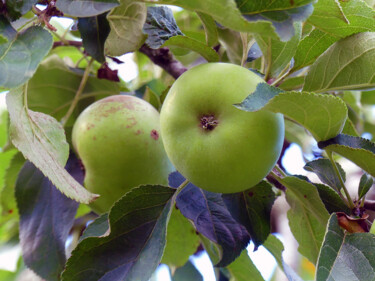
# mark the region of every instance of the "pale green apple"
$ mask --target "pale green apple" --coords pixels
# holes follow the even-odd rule
[[[253,186],[263,179],[272,170],[280,155],[284,138],[284,121],[282,115],[267,111],[247,112],[237,109],[233,104],[239,103],[256,89],[258,83],[264,82],[260,77],[245,68],[236,65],[223,63],[206,63],[192,68],[179,77],[171,88],[161,110],[161,131],[165,148],[170,160],[178,171],[196,186],[209,191],[224,193],[231,193],[243,191]]]
[[[90,206],[98,213],[106,212],[118,199],[132,188],[144,184],[168,184],[168,174],[174,170],[166,155],[160,135],[160,119],[158,111],[151,105],[145,101],[134,96],[122,95],[117,95],[102,99],[92,104],[83,111],[77,120],[73,128],[72,137],[73,145],[82,161],[86,171],[84,185],[90,191],[101,196]]]

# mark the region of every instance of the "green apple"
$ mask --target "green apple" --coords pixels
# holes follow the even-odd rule
[[[91,204],[92,209],[99,213],[108,211],[113,203],[132,188],[144,184],[168,184],[168,174],[174,170],[166,155],[160,133],[160,117],[158,111],[147,102],[134,96],[122,95],[115,95],[100,100],[92,104],[81,113],[73,127],[72,138],[73,145],[82,161],[86,171],[84,183],[85,187],[92,192],[101,196]]]
[[[233,193],[245,190],[253,186],[263,179],[272,170],[280,155],[284,138],[284,121],[282,115],[263,110],[256,112],[247,112],[237,109],[233,104],[239,103],[256,89],[258,83],[264,82],[260,77],[245,68],[236,65],[223,63],[206,63],[192,68],[179,77],[172,86],[165,100],[161,110],[161,131],[165,148],[170,160],[178,171],[196,186],[209,191],[223,193]]]

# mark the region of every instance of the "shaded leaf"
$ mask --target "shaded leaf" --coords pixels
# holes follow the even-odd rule
[[[23,257],[25,264],[40,276],[48,280],[59,280],[60,274],[64,268],[66,259],[65,254],[65,243],[73,224],[75,215],[78,207],[78,203],[66,197],[54,187],[52,183],[30,162],[26,162],[19,174],[16,186],[16,195],[17,203],[20,215],[20,238],[22,249]],[[72,155],[67,164],[66,169],[74,178],[82,184],[84,175],[77,158]]]
[[[178,209],[174,208],[172,211],[167,230],[167,240],[165,249],[162,260],[161,262],[168,265],[172,267],[180,267],[187,263],[189,259],[189,257],[195,253],[200,243],[200,240],[193,226],[181,213]]]
[[[223,194],[222,197],[228,209],[233,217],[247,229],[255,246],[255,250],[266,240],[270,233],[271,225],[270,218],[271,220],[271,210],[276,197],[271,185],[268,182],[262,181],[259,184],[241,193],[227,194]]]
[[[262,21],[254,22],[250,22],[245,19],[242,15],[238,9],[234,0],[207,0],[203,1],[199,0],[156,0],[151,3],[157,4],[161,4],[174,5],[179,6],[185,9],[208,14],[216,21],[223,26],[227,27],[233,30],[247,32],[263,34],[269,34],[269,36],[273,38],[277,38],[277,35],[269,22]]]
[[[358,199],[360,199],[364,197],[370,189],[372,187],[373,183],[373,178],[365,173],[365,174],[362,175],[359,183],[358,194]]]
[[[110,29],[109,24],[106,17],[106,14],[102,14],[97,16],[92,17],[78,18],[78,29],[80,33],[82,38],[82,42],[86,52],[91,56],[101,63],[105,62],[104,49],[104,45],[105,41],[108,36]]]
[[[344,203],[343,199],[341,199],[338,193],[332,188],[323,184],[314,184],[316,187],[319,193],[319,195],[327,210],[330,214],[336,212],[344,212],[348,214],[351,214],[351,209]]]
[[[275,11],[268,11],[262,12],[258,14],[245,14],[244,16],[247,20],[252,21],[266,20],[271,22],[275,29],[280,39],[285,42],[290,40],[295,34],[294,23],[299,22],[305,21],[312,13],[314,9],[312,3],[307,5],[283,10]],[[268,32],[263,34],[266,35],[270,33]]]
[[[360,167],[373,176],[375,176],[375,144],[369,140],[359,137],[352,136],[340,134],[335,137],[326,141],[322,141],[318,143],[319,148],[335,152],[348,159]]]
[[[323,92],[341,90],[347,90],[366,89],[375,87],[374,65],[375,51],[374,47],[375,37],[375,32],[366,32],[353,35],[340,40],[334,44],[322,55],[315,61],[306,77],[304,87],[304,91]]]
[[[281,41],[276,39],[272,39],[261,35],[255,35],[255,38],[265,58],[267,66],[266,71],[266,76],[269,78],[276,78],[281,72],[291,61],[296,51],[299,42],[301,38],[302,29],[302,25],[299,23],[294,23],[294,36],[286,42]]]
[[[190,261],[187,261],[187,262],[184,266],[177,268],[173,276],[172,277],[172,281],[192,281],[190,280],[199,281],[203,281],[203,278],[201,274]]]
[[[324,158],[320,158],[315,160],[314,160],[307,163],[303,168],[307,171],[314,172],[319,178],[322,182],[332,187],[338,191],[340,191],[342,187],[339,179],[329,159]],[[336,165],[344,182],[345,182],[346,178],[346,175],[340,164],[336,163]]]
[[[104,213],[87,226],[79,240],[80,241],[89,237],[99,237],[105,235],[109,228],[108,213]]]
[[[62,11],[62,12],[71,16],[80,17],[89,17],[98,15],[110,10],[114,8],[119,5],[118,0],[60,0],[56,2],[57,8]]]
[[[251,275],[251,280],[254,281],[264,281],[263,277],[262,276],[248,255],[246,248],[237,259],[229,265],[227,267],[231,275],[231,280],[240,281],[248,281]]]
[[[105,43],[105,54],[113,56],[119,56],[123,54],[137,50],[144,43],[145,35],[141,32],[146,19],[147,9],[145,4],[131,0],[121,0],[121,5],[108,13],[107,18],[109,22],[111,30]]]
[[[196,52],[199,54],[209,62],[218,62],[219,60],[219,56],[214,49],[211,48],[197,40],[193,39],[189,37],[178,35],[180,36],[175,36],[168,39],[163,45],[164,46],[175,46],[188,49]]]
[[[63,168],[68,158],[69,150],[69,146],[66,140],[63,128],[57,121],[50,116],[40,113],[28,110],[24,103],[24,88],[18,88],[9,92],[6,97],[7,107],[9,111],[11,123],[10,124],[10,133],[12,142],[23,154],[28,159],[50,179],[59,190],[69,197],[79,202],[88,203],[95,199],[97,195],[91,194],[81,185]]]
[[[212,47],[216,44],[218,43],[218,34],[216,22],[214,20],[210,15],[204,13],[198,12],[197,14],[200,19],[201,19],[203,27],[205,31],[206,42],[207,46]]]
[[[143,27],[143,32],[147,34],[148,36],[145,42],[148,46],[154,49],[158,49],[169,39],[174,36],[183,35],[176,22],[174,18],[172,10],[168,7],[164,6],[157,7],[147,7],[147,16],[146,21]]]
[[[148,280],[158,265],[162,256],[165,244],[166,229],[172,205],[172,200],[175,190],[164,186],[141,186],[132,190],[115,203],[110,212],[109,217],[110,231],[103,236],[99,237],[89,237],[81,241],[77,246],[69,259],[65,270],[62,275],[62,280],[106,280],[110,281],[141,280]]]
[[[11,88],[16,87],[24,83],[32,77],[39,64],[52,47],[52,35],[47,31],[40,27],[34,26],[27,29],[20,33],[17,33],[16,30],[11,27],[9,23],[0,16],[0,33],[8,40],[6,43],[0,44],[0,86]]]
[[[7,14],[14,20],[25,14],[29,11],[31,10],[32,6],[36,4],[39,1],[37,0],[25,0],[21,1],[17,0],[6,0],[5,3],[7,11]]]
[[[82,79],[82,75],[73,70],[66,65],[63,60],[54,55],[43,61],[37,71],[28,84],[28,105],[31,110],[42,112],[50,115],[59,120],[66,114],[76,93]],[[95,101],[106,96],[120,93],[119,84],[109,81],[93,77],[89,77],[79,103],[77,105],[65,126],[73,126],[73,123],[80,113],[83,110],[90,104]],[[64,81],[63,86],[60,82]]]
[[[266,83],[262,83],[257,86],[255,93],[250,94],[242,103],[234,105],[239,109],[252,112],[263,108],[275,112],[279,112],[300,124],[310,131],[310,132],[316,140],[325,140],[334,137],[342,131],[347,117],[347,108],[344,102],[340,98],[329,95],[321,95],[312,93],[300,92],[283,92],[280,89],[270,86]]]
[[[280,0],[274,1],[262,1],[240,0],[235,0],[235,1],[241,12],[247,14],[245,13],[253,14],[257,13],[274,11],[278,11],[280,12],[285,10],[302,6],[314,2],[314,0],[304,0],[284,1]]]
[[[369,228],[368,225],[367,220],[369,216],[370,215],[366,214],[361,218],[353,218],[350,216],[344,213],[340,212],[336,213],[336,214],[340,227],[341,227],[350,233],[362,233],[369,232]]]
[[[239,256],[242,251],[248,244],[250,238],[245,228],[234,220],[224,204],[221,194],[205,191],[189,183],[178,195],[176,199],[176,205],[185,217],[192,221],[197,231],[212,241],[220,245],[220,261],[214,266],[223,267],[229,264]],[[169,176],[170,185],[176,187],[180,185],[184,180],[180,173],[175,172]]]
[[[336,215],[332,214],[329,220],[324,240],[317,265],[316,280],[318,281],[335,280],[351,280],[356,281],[371,280],[375,280],[375,274],[374,270],[375,266],[375,259],[373,250],[375,246],[375,235],[368,233],[359,233],[349,234],[345,232],[339,227]]]

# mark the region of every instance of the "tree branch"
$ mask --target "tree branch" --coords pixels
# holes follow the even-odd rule
[[[165,47],[157,49],[152,49],[147,46],[145,44],[138,50],[149,57],[153,63],[154,63],[162,68],[172,76],[176,79],[183,73],[188,69],[180,63],[180,62],[175,59],[169,49],[169,48]]]
[[[57,41],[53,43],[53,48],[55,48],[61,46],[69,46],[82,47],[82,42],[76,41],[69,40],[65,41]]]
[[[375,211],[375,200],[365,200],[364,204],[364,208],[372,211]]]

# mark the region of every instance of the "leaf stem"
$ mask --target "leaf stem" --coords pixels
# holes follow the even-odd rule
[[[274,168],[284,177],[288,176],[284,173],[284,172],[279,166],[277,163]]]
[[[330,161],[333,166],[335,172],[339,180],[341,187],[342,187],[347,198],[348,207],[352,210],[356,207],[355,206],[349,193],[344,183],[343,179],[335,162],[333,158],[333,152],[331,151],[327,151],[326,149],[326,152]]]
[[[94,58],[91,58],[86,68],[83,76],[78,89],[74,98],[67,112],[63,118],[61,119],[61,123],[63,126],[63,128],[66,124],[66,123],[70,117],[74,110],[86,85],[88,79],[92,64],[94,62]]]
[[[181,184],[177,189],[176,194],[176,198],[178,194],[190,183],[189,180],[185,179],[186,180],[182,183]]]

